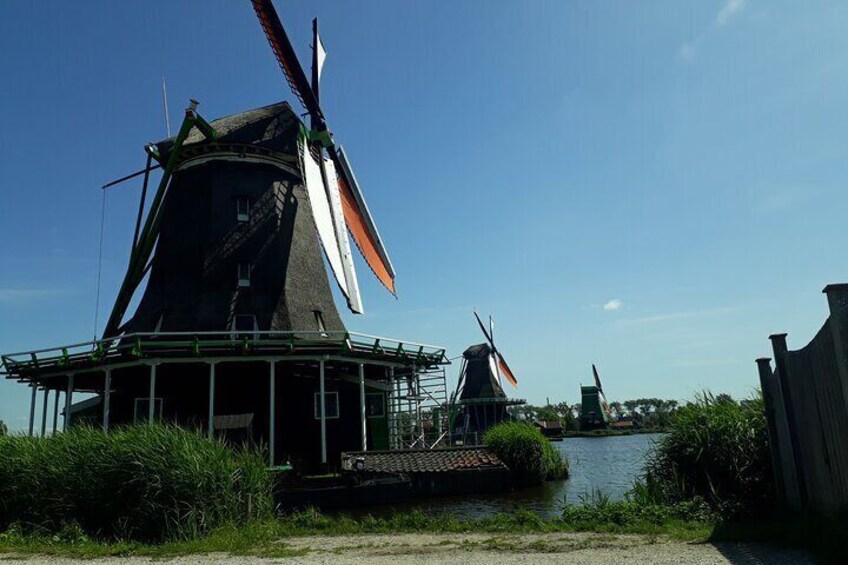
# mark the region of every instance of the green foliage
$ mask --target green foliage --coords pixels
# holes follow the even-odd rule
[[[568,469],[560,454],[542,434],[533,425],[517,422],[503,422],[489,429],[484,436],[484,442],[509,468],[517,485],[521,486],[539,484],[546,480],[554,480],[566,477]]]
[[[656,499],[674,503],[700,497],[727,516],[754,513],[768,509],[773,498],[773,487],[765,417],[761,397],[739,403],[724,394],[716,397],[706,391],[700,398],[678,409],[668,434],[661,439],[649,455],[646,468],[646,487]]]
[[[25,528],[54,533],[76,528],[88,536],[146,540],[182,539],[195,538],[224,523],[240,523],[252,516],[270,516],[273,510],[271,479],[259,454],[233,451],[223,444],[207,440],[193,432],[171,426],[138,426],[105,433],[98,429],[81,427],[47,438],[8,436],[0,438],[0,532],[15,524],[26,524]]]

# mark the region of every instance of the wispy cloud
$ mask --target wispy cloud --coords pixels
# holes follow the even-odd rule
[[[745,9],[747,4],[746,0],[727,0],[719,11],[715,17],[715,21],[704,29],[692,40],[684,43],[678,48],[677,55],[678,59],[688,63],[693,61],[700,44],[704,41],[708,34],[717,27],[722,27],[726,25]]]
[[[733,17],[744,9],[746,5],[746,0],[728,0],[716,16],[716,21],[718,25],[722,26],[728,23]]]
[[[603,309],[606,311],[616,311],[620,310],[623,305],[622,301],[618,299],[612,299],[603,305]]]
[[[8,288],[0,287],[0,304],[13,305],[29,301],[60,295],[65,292],[58,289],[30,289]]]
[[[619,320],[618,323],[624,325],[634,325],[655,324],[673,321],[684,320],[688,320],[725,315],[736,311],[738,307],[727,306],[707,309],[683,311],[661,314],[637,318]]]

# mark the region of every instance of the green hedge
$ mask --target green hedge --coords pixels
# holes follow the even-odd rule
[[[238,523],[252,516],[263,517],[272,514],[271,478],[259,454],[235,452],[221,443],[210,441],[191,431],[169,426],[138,426],[105,433],[99,429],[79,427],[46,439],[12,436],[0,437],[0,532],[14,524],[37,531],[58,532],[73,524],[90,536],[151,541],[194,538],[225,523]]]
[[[766,421],[761,397],[739,402],[705,393],[695,401],[679,408],[668,434],[659,441],[649,455],[646,468],[646,487],[655,499],[671,503],[700,498],[725,515],[749,514],[767,511],[772,505],[774,494]]]
[[[504,422],[490,428],[484,435],[484,443],[509,467],[518,486],[539,484],[546,480],[553,480],[565,478],[568,472],[567,462],[563,460],[560,454],[542,434],[533,425],[517,422]]]

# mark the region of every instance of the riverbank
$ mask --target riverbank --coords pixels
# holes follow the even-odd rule
[[[606,437],[625,436],[645,434],[660,434],[667,433],[667,429],[644,429],[640,428],[638,429],[619,430],[609,429],[602,429],[583,431],[565,431],[561,438],[552,438],[557,439],[577,437]]]
[[[393,565],[452,563],[461,563],[465,565],[547,563],[592,564],[614,564],[628,562],[676,565],[717,564],[744,562],[805,565],[814,563],[813,557],[803,551],[782,549],[759,543],[715,542],[694,543],[660,535],[577,533],[512,534],[508,533],[419,533],[398,535],[376,534],[298,537],[281,539],[269,546],[179,556],[168,562],[181,565],[220,563],[231,565],[267,563],[269,559],[286,558],[287,562],[300,564],[365,563]],[[52,555],[22,555],[6,554],[2,562],[11,565],[39,565],[56,562]],[[107,557],[92,562],[97,564],[144,565],[156,562],[161,556],[139,556]],[[65,565],[90,564],[92,560],[80,557],[62,561]]]

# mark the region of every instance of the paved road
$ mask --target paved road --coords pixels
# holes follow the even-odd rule
[[[282,540],[269,557],[211,555],[202,555],[176,558],[167,562],[176,565],[197,565],[211,563],[234,565],[273,563],[316,565],[331,564],[422,565],[452,563],[466,565],[560,563],[579,565],[638,563],[685,565],[739,564],[744,565],[803,565],[815,563],[808,554],[798,551],[788,551],[758,544],[686,543],[645,536],[591,534],[542,534],[520,535],[478,534],[411,534],[407,535],[376,535],[291,538]],[[134,557],[91,560],[71,560],[29,556],[19,558],[8,555],[0,555],[3,565],[38,565],[49,563],[64,565],[124,565],[161,564],[162,560]]]

